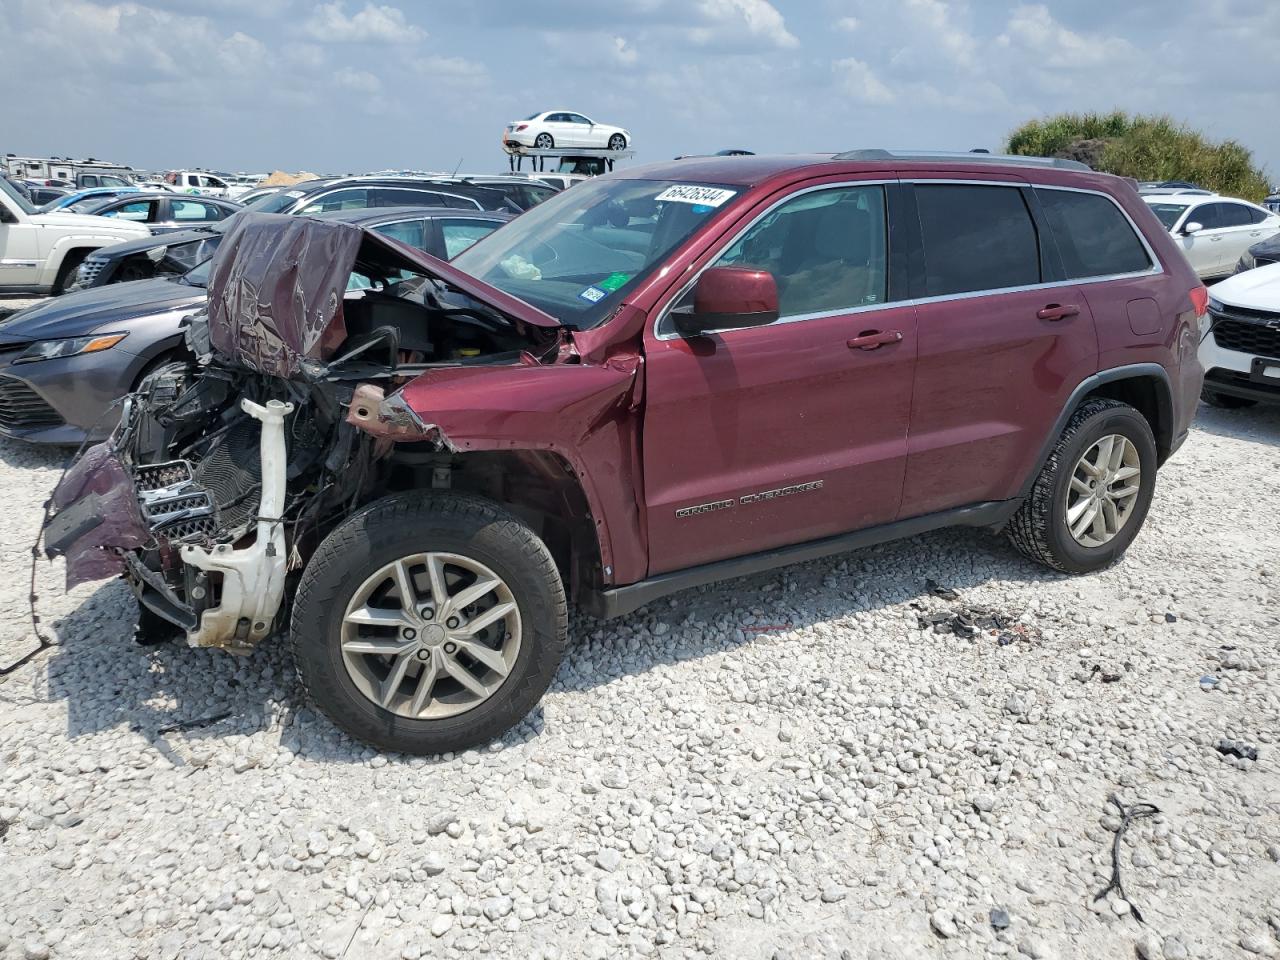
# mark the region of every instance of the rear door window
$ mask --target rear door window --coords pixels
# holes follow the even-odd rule
[[[421,219],[415,219],[380,225],[372,228],[375,232],[420,250],[426,251],[426,221]]]
[[[1252,221],[1250,208],[1238,203],[1225,203],[1217,205],[1221,208],[1222,227],[1235,227],[1251,225]]]
[[[443,205],[441,195],[434,192],[404,188],[374,188],[370,191],[371,201],[369,205],[379,207],[412,206],[436,206]]]
[[[172,199],[171,203],[173,220],[180,222],[194,222],[215,221],[223,218],[224,214],[217,206],[194,200],[186,200]]]
[[[1067,280],[1142,272],[1152,267],[1150,258],[1128,220],[1112,200],[1099,194],[1042,188],[1036,188],[1036,192],[1061,256]]]
[[[439,221],[446,259],[451,259],[501,225],[499,222],[470,219],[443,219]]]
[[[1042,280],[1036,228],[1019,187],[957,184],[915,184],[925,259],[925,296],[930,297],[1009,288],[1037,284]]]
[[[305,207],[299,212],[303,214],[310,214],[350,209],[363,209],[368,206],[367,199],[368,191],[364,188],[351,188],[336,191],[320,197]]]

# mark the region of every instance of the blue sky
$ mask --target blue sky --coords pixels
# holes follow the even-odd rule
[[[1005,135],[1024,119],[1058,111],[1120,108],[1170,114],[1216,137],[1239,139],[1280,179],[1280,93],[1274,78],[1280,14],[1276,0],[1076,0],[1045,3],[965,0],[424,0],[383,3],[301,0],[0,0],[0,152],[104,157],[145,168],[196,166],[253,171],[277,168],[340,172],[387,168],[497,170],[504,164],[497,142],[505,121],[560,106],[632,130],[639,160],[731,147],[784,152],[862,147],[999,148]]]

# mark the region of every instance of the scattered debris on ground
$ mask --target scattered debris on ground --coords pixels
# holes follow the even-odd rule
[[[1145,922],[1138,907],[1126,894],[1122,885],[1120,859],[1122,839],[1125,833],[1134,821],[1154,816],[1160,813],[1160,809],[1151,803],[1139,802],[1126,806],[1114,793],[1107,798],[1107,803],[1115,807],[1119,816],[1119,823],[1114,832],[1111,853],[1112,870],[1110,880],[1106,887],[1094,896],[1094,902],[1099,902],[1114,892],[1119,900],[1127,905],[1134,918],[1140,923]]]

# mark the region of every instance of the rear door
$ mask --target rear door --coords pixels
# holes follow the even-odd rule
[[[1218,265],[1223,273],[1232,271],[1240,258],[1252,243],[1261,238],[1261,232],[1252,217],[1256,209],[1244,203],[1232,202],[1223,202],[1221,206],[1221,232],[1223,239],[1219,246],[1219,254]]]
[[[902,488],[916,340],[914,308],[897,303],[907,291],[891,279],[888,223],[897,218],[896,182],[851,181],[807,188],[763,205],[750,223],[703,256],[697,268],[719,264],[768,269],[779,285],[781,317],[771,325],[684,338],[676,333],[666,310],[646,336],[643,458],[651,575],[889,522],[897,515]],[[668,309],[692,301],[692,280],[667,305]],[[864,350],[859,337],[884,340]]]
[[[1096,370],[1098,347],[1090,309],[1079,287],[1062,281],[1051,247],[1040,248],[1042,225],[1035,196],[1027,184],[1004,178],[998,182],[917,179],[913,187],[922,258],[913,271],[919,341],[901,516],[919,516],[976,503],[1009,499],[1016,493],[1075,385]]]

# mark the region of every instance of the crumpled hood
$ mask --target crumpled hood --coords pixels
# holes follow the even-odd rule
[[[70,227],[79,228],[88,233],[116,235],[123,237],[151,237],[151,230],[144,225],[125,220],[85,214],[67,213],[59,211],[41,214],[33,214],[30,219],[36,226]]]
[[[242,365],[269,375],[289,378],[299,373],[303,359],[326,360],[347,337],[342,308],[348,281],[357,261],[372,262],[392,273],[399,270],[431,276],[513,319],[539,327],[560,327],[557,319],[425,253],[354,224],[300,216],[243,213],[212,258],[209,286],[208,319],[209,338],[214,350]]]
[[[1211,287],[1209,291],[1210,297],[1228,305],[1247,309],[1280,312],[1280,264],[1273,264],[1239,273]]]
[[[178,282],[174,279],[156,278],[87,289],[52,298],[18,312],[0,322],[0,342],[26,341],[77,336],[94,332],[103,326],[185,307],[196,308],[206,297],[204,288]]]

